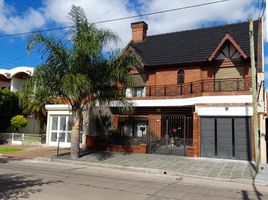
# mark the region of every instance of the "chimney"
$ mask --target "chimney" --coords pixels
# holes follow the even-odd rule
[[[147,32],[148,26],[146,22],[142,21],[138,22],[131,23],[132,33],[132,40],[134,43],[143,41],[145,38],[147,34]]]

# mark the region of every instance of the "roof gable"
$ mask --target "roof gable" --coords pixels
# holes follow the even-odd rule
[[[241,48],[235,41],[231,35],[227,33],[217,46],[212,53],[208,58],[209,61],[212,61],[213,58],[216,58],[216,55],[221,51],[224,46],[224,44],[228,41],[232,44],[244,59],[246,59],[248,56],[246,54]]]

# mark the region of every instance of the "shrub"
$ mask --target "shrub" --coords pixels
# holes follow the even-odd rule
[[[18,132],[20,128],[27,126],[28,122],[28,120],[22,115],[17,115],[13,117],[12,116],[11,122],[12,128],[13,126],[16,130]]]
[[[0,89],[0,132],[5,132],[8,127],[10,127],[10,121],[13,116],[21,114],[22,112],[19,106],[19,100],[17,94],[7,89]]]

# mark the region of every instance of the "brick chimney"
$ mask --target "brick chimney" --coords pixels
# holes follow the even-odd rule
[[[148,24],[143,21],[139,21],[141,22],[137,22],[131,23],[132,33],[132,40],[134,43],[143,41],[145,38],[147,34]]]

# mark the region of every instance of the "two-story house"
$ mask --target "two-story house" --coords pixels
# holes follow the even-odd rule
[[[131,24],[132,32],[132,39],[125,49],[134,51],[140,55],[144,65],[143,69],[133,68],[130,72],[133,76],[135,88],[120,88],[127,99],[133,103],[134,110],[132,114],[120,114],[116,102],[111,106],[113,126],[119,129],[121,136],[146,137],[153,136],[149,144],[149,152],[154,153],[194,156],[249,160],[255,160],[252,118],[253,113],[252,104],[252,86],[250,59],[249,30],[248,22],[162,34],[147,36],[148,25],[144,21]],[[262,22],[254,21],[255,39],[255,52],[257,64],[258,80],[259,119],[260,127],[264,127],[262,107],[263,109],[263,57]],[[57,144],[57,138],[52,135],[60,132],[60,117],[67,123],[70,114],[68,105],[48,105],[48,127],[47,131],[48,139],[48,144]],[[70,129],[65,129],[70,136]],[[64,142],[70,141],[67,137]]]
[[[172,153],[180,155],[225,158],[247,160],[254,160],[254,138],[252,128],[252,102],[249,33],[249,27],[248,22],[226,25],[222,26],[175,32],[157,35],[147,36],[148,25],[144,21],[131,24],[132,32],[132,39],[127,48],[133,50],[139,54],[143,60],[144,67],[141,71],[133,68],[132,72],[136,88],[124,90],[126,97],[131,100],[135,108],[134,114],[130,116],[117,114],[115,109],[113,122],[115,127],[119,127],[123,135],[141,137],[148,129],[156,137],[159,142],[153,146],[152,151],[158,153]],[[263,52],[261,23],[254,21],[255,39],[255,50],[258,72],[263,73],[262,58]],[[258,88],[263,90],[263,80],[257,80],[260,84]],[[263,94],[258,99],[262,102]],[[263,119],[261,115],[259,120],[263,123]]]

